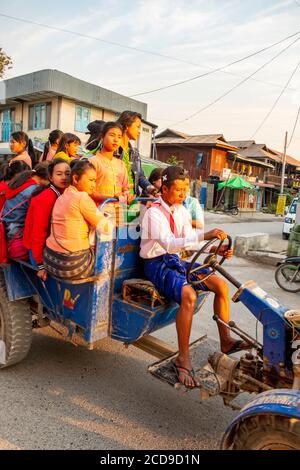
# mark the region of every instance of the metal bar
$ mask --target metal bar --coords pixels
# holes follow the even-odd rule
[[[241,372],[238,373],[238,378],[244,379],[245,380],[258,386],[264,390],[266,391],[270,390],[274,390],[275,389],[271,387]]]
[[[229,321],[229,325],[218,317],[219,316],[214,315],[213,318],[216,322],[221,324],[231,331],[238,335],[239,336],[245,341],[257,349],[261,349],[264,347],[254,339],[251,337],[246,333],[238,328],[231,326]]]
[[[218,264],[216,264],[215,266],[214,264],[214,269],[224,276],[226,279],[239,289],[242,285],[239,281],[238,281],[232,276],[223,268]]]

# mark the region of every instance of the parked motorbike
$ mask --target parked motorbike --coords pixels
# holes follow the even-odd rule
[[[295,293],[300,291],[300,256],[296,257],[290,257],[286,259],[283,263],[278,266],[275,272],[275,279],[277,283],[282,289],[286,291]]]
[[[238,215],[239,211],[239,209],[237,205],[225,205],[223,204],[219,206],[219,210],[224,211],[222,212],[228,213],[232,215]]]

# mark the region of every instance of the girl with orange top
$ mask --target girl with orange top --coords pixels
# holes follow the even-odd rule
[[[32,265],[38,269],[37,275],[44,281],[47,279],[47,273],[43,264],[43,252],[46,242],[46,240],[50,233],[50,225],[52,209],[57,199],[70,184],[70,176],[71,170],[68,164],[63,159],[56,159],[48,164],[49,180],[47,186],[41,186],[34,191],[31,198],[30,203],[25,222],[25,227],[23,237],[23,244],[29,251],[29,258]]]
[[[10,164],[16,161],[24,161],[31,169],[35,162],[35,156],[34,151],[33,144],[31,140],[26,133],[19,131],[21,132],[15,132],[11,134],[10,141],[10,148],[12,153],[16,155],[10,160]]]
[[[88,161],[83,160],[76,163],[73,167],[71,173],[71,184],[57,200],[54,206],[52,214],[51,233],[49,237],[46,241],[46,245],[43,256],[44,261],[44,265],[47,271],[56,277],[66,279],[81,279],[86,278],[92,275],[94,271],[94,247],[90,245],[89,237],[91,228],[97,228],[103,235],[111,235],[112,231],[112,225],[103,213],[98,211],[97,206],[90,196],[95,192],[97,175],[94,166]]]
[[[123,130],[122,126],[116,122],[107,122],[104,126],[102,132],[102,149],[88,160],[94,165],[97,174],[96,185],[96,189],[92,197],[98,203],[103,201],[108,198],[117,198],[121,202],[126,202],[129,195],[129,186],[127,169],[123,161],[115,157],[114,154],[118,149],[121,142]]]

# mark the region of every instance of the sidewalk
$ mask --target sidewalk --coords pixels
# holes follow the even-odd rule
[[[277,218],[274,214],[270,214],[259,212],[239,212],[239,214],[235,216],[229,215],[224,213],[216,212],[212,210],[209,211],[205,210],[204,217],[207,224],[216,222],[221,223],[229,223],[260,222],[264,222],[283,221],[283,217],[277,216]]]

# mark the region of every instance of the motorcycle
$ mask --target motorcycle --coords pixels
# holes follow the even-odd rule
[[[224,213],[228,213],[232,215],[238,215],[239,211],[239,209],[237,205],[229,205],[221,204],[219,210],[220,210],[224,212]]]
[[[275,279],[277,283],[282,289],[286,291],[295,293],[300,292],[300,257],[299,256],[295,257],[289,257],[281,264],[277,268],[275,272]]]

